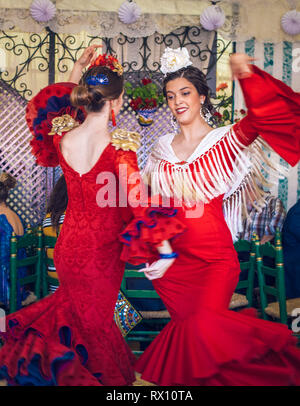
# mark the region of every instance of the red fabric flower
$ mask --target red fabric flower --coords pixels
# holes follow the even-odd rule
[[[52,119],[67,114],[71,115],[76,121],[81,122],[84,120],[85,113],[83,109],[74,109],[70,103],[69,96],[76,85],[73,83],[65,82],[67,83],[58,83],[50,85],[43,89],[32,99],[28,103],[26,110],[26,122],[33,136],[32,140],[30,142],[32,154],[36,157],[36,164],[47,167],[56,167],[59,163],[57,153],[53,141],[53,136],[48,134],[50,133],[52,126]]]
[[[107,67],[113,71],[116,71],[119,75],[123,74],[123,69],[117,58],[111,55],[104,54],[100,54],[96,59],[88,68],[89,69],[90,69],[96,66],[103,66]]]

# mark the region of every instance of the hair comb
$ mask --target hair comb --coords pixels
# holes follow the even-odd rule
[[[97,86],[98,85],[107,85],[109,84],[109,80],[107,76],[108,75],[102,74],[99,74],[91,76],[86,79],[86,83],[89,85]]]

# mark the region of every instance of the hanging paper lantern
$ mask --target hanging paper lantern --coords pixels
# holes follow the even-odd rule
[[[135,22],[140,18],[141,14],[141,10],[139,6],[134,2],[125,1],[120,7],[118,12],[119,18],[122,22],[126,24],[130,24]]]
[[[287,34],[292,35],[296,35],[300,33],[300,13],[295,10],[292,10],[287,12],[282,16],[281,21],[281,25],[283,29]]]
[[[49,0],[34,0],[31,5],[30,7],[30,11],[33,18],[35,20],[38,22],[47,22],[53,18],[55,16],[56,12],[56,8],[54,4]]]
[[[225,21],[225,15],[223,11],[219,6],[215,5],[212,5],[205,8],[200,17],[200,22],[204,29],[208,30],[209,31],[216,30],[221,27],[222,27]]]

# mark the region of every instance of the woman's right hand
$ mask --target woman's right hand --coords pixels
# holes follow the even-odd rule
[[[146,264],[146,268],[141,269],[137,272],[144,272],[147,279],[151,280],[160,278],[164,276],[164,275],[167,271],[173,264],[176,258],[171,258],[173,259],[158,259],[160,260],[153,262],[149,267],[149,264]]]

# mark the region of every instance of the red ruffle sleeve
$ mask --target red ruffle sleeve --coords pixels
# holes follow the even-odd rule
[[[285,161],[294,166],[300,161],[300,93],[295,92],[281,81],[274,78],[272,76],[253,65],[253,72],[251,76],[240,80],[240,83],[248,111],[247,116],[234,125],[235,132],[244,134],[244,137],[252,141],[258,133]]]
[[[47,86],[43,89],[32,99],[28,103],[26,110],[26,118],[27,124],[33,136],[30,142],[32,154],[36,157],[36,164],[47,167],[56,167],[59,163],[57,153],[53,141],[53,135],[48,135],[52,127],[52,120],[67,113],[80,123],[84,121],[85,115],[84,110],[72,107],[70,101],[70,95],[76,84],[69,82],[59,83]]]
[[[140,174],[137,162],[136,153],[132,151],[117,150],[116,155],[115,165],[117,175],[121,186],[121,193],[134,217],[119,236],[120,241],[124,243],[121,259],[134,265],[157,260],[159,256],[157,248],[165,240],[169,240],[181,234],[185,231],[186,227],[175,217],[177,210],[169,205],[165,207],[160,196],[152,197],[148,195],[148,189],[143,182]]]

